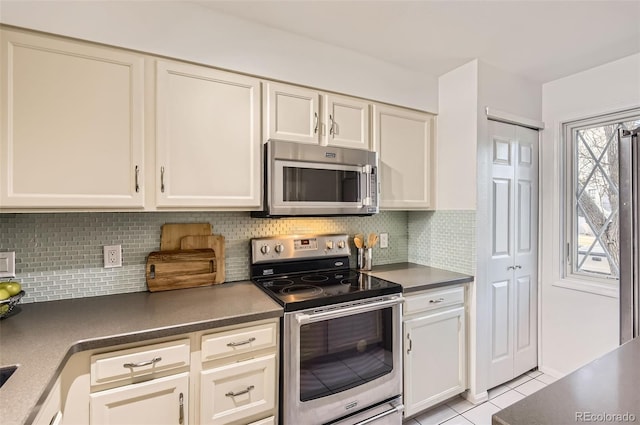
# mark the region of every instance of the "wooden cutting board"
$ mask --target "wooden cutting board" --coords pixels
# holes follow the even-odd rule
[[[216,271],[217,269],[215,284],[225,283],[225,240],[223,235],[206,235],[208,236],[200,235],[191,235],[182,237],[180,247],[182,249],[199,249],[208,248],[214,250],[216,258]]]
[[[212,285],[216,279],[216,259],[215,252],[211,249],[196,249],[194,250],[179,250],[151,252],[147,258],[146,269],[146,278],[148,289],[152,292]]]
[[[212,227],[210,223],[176,223],[174,224],[165,224],[161,226],[161,238],[160,249],[161,251],[172,250],[179,250],[181,245],[181,240],[184,236],[193,235],[212,235]]]

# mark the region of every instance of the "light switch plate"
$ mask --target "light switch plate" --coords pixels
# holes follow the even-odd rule
[[[15,252],[0,252],[0,278],[15,278]]]

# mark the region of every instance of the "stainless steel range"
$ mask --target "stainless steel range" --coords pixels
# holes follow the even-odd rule
[[[402,298],[400,285],[363,274],[349,268],[350,249],[347,235],[316,235],[312,236],[286,236],[251,240],[252,258],[251,274],[253,282],[284,307],[285,312],[281,327],[281,401],[280,420],[284,425],[315,424],[402,424],[402,343],[401,338]]]

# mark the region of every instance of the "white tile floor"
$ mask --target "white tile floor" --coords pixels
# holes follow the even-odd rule
[[[412,418],[405,420],[402,425],[490,425],[492,415],[498,411],[518,401],[551,383],[557,379],[537,371],[531,371],[509,382],[489,390],[489,400],[476,406],[459,396]]]

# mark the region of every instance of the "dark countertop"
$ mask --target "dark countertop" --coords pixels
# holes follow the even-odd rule
[[[71,354],[81,351],[204,330],[240,323],[283,316],[283,309],[252,283],[247,281],[205,287],[152,293],[142,292],[18,305],[12,314],[0,322],[0,366],[21,365],[0,390],[0,422],[4,425],[18,425],[34,419],[36,413]]]
[[[374,266],[371,271],[365,273],[372,274],[372,276],[403,285],[403,293],[408,293],[445,286],[471,282],[474,280],[473,276],[432,267],[406,262],[378,266]]]
[[[516,425],[520,424],[533,425],[549,425],[572,424],[583,422],[616,423],[640,421],[640,338],[636,338],[553,383],[493,415],[492,425]],[[623,416],[614,416],[627,414],[627,419]]]

